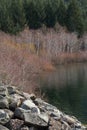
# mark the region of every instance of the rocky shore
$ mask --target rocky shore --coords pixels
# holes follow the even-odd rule
[[[67,115],[59,110],[54,106],[46,102],[41,99],[36,97],[34,94],[30,94],[19,91],[16,87],[7,85],[2,85],[4,86],[0,86],[0,130],[86,130],[86,127],[79,121],[74,117],[72,116]]]

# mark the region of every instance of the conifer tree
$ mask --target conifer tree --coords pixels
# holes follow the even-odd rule
[[[32,28],[36,29],[42,26],[42,24],[44,20],[45,15],[44,8],[44,1],[42,0],[34,0],[36,1],[32,0],[28,0],[26,3],[25,8],[26,17],[27,21],[29,27]]]
[[[12,26],[12,22],[10,18],[10,11],[9,13],[10,5],[10,0],[1,0],[0,3],[0,29],[5,32],[10,32]],[[8,3],[9,3],[9,4],[8,5]]]
[[[72,31],[77,31],[79,35],[83,34],[84,30],[84,23],[82,13],[82,11],[80,7],[78,2],[76,1],[78,0],[71,0],[71,1],[68,7],[67,11],[66,24],[69,30]]]
[[[65,25],[66,15],[66,6],[64,2],[64,0],[60,0],[59,9],[58,7],[57,14],[57,19],[60,25]]]
[[[45,19],[45,23],[48,27],[52,27],[56,24],[57,20],[57,15],[56,15],[59,5],[59,0],[47,0],[45,7],[45,11],[46,15]]]
[[[23,0],[12,0],[11,3],[10,13],[11,15],[10,16],[13,22],[13,33],[15,33],[23,29],[25,25],[26,21],[24,10],[23,5]]]

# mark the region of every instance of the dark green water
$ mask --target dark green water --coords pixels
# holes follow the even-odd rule
[[[58,66],[57,70],[53,72],[48,72],[41,75],[40,80],[40,84],[42,93],[45,93],[45,97],[47,97],[48,101],[52,104],[58,107],[59,109],[64,111],[65,113],[76,116],[78,119],[82,121],[82,122],[87,124],[87,63],[83,63],[85,64],[76,64],[70,65]]]

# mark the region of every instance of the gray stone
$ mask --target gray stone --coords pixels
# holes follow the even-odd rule
[[[16,110],[15,109],[15,108],[20,106],[24,100],[24,97],[21,96],[17,94],[11,94],[10,97],[9,101],[10,99],[10,106],[9,104],[10,109]]]
[[[30,130],[30,128],[26,126],[25,126],[20,129],[22,130]]]
[[[25,111],[27,113],[29,112],[19,107],[17,108],[16,109],[14,113],[15,117],[22,119],[24,119],[24,115]]]
[[[34,94],[30,94],[24,93],[18,90],[16,87],[12,86],[7,86],[2,85],[0,88],[0,125],[0,130],[86,130],[86,127],[81,124],[76,118],[65,114],[60,111],[54,106],[44,101],[39,98],[36,98]],[[11,110],[11,109],[15,111],[13,113]],[[9,128],[7,128],[3,126],[7,126]],[[15,119],[12,119],[13,118]]]
[[[14,115],[14,114],[11,110],[7,109],[3,109],[9,116],[11,119]]]
[[[39,98],[38,97],[35,101],[36,105],[37,104],[41,111],[46,113],[50,116],[56,120],[60,120],[63,115],[64,114],[60,111],[54,106],[52,106],[52,105],[45,102]]]
[[[54,110],[56,110],[58,109],[54,106],[46,102],[45,102],[39,98],[38,97],[35,101],[35,104],[38,105],[39,108],[45,111],[53,112],[52,111],[54,112]]]
[[[75,128],[80,128],[81,129],[82,124],[79,122],[75,122]]]
[[[47,114],[45,113],[40,113],[38,116],[44,121],[47,123],[49,122],[49,118]]]
[[[24,121],[23,120],[15,119],[11,119],[9,123],[9,128],[12,130],[19,130],[22,126],[24,123]]]
[[[30,99],[35,100],[36,98],[35,94],[31,93],[33,94],[29,94],[24,92],[23,95],[26,99]]]
[[[42,119],[36,114],[28,113],[24,113],[24,120],[26,124],[30,125],[31,124],[35,126],[43,127],[47,127],[48,125],[49,124]]]
[[[0,95],[0,107],[1,109],[8,108],[9,108],[9,103],[7,98]]]
[[[16,92],[18,91],[17,88],[15,86],[7,86],[8,91],[9,95],[12,94],[18,93]]]
[[[4,126],[0,125],[0,130],[10,130]]]
[[[52,118],[50,118],[49,126],[48,130],[62,130],[62,126],[61,122],[57,121]]]
[[[67,122],[63,121],[62,124],[62,130],[71,130],[71,128]]]
[[[30,110],[25,110],[22,108],[16,108],[15,113],[15,117],[19,118],[25,121],[25,123],[29,124],[30,126],[30,124],[40,126],[47,126],[48,124],[48,120],[49,122],[48,114],[47,116],[44,112],[44,115],[43,113],[41,114],[33,113],[32,114]]]
[[[87,127],[86,127],[82,125],[81,128],[83,130],[87,130]]]
[[[0,86],[0,95],[3,96],[7,96],[8,95],[8,91],[6,86]]]
[[[73,118],[67,115],[64,115],[63,118],[63,120],[70,124],[70,125],[75,124],[76,120]]]
[[[30,109],[32,113],[36,113],[40,114],[40,110],[39,109],[32,101],[33,100],[26,100],[22,103],[21,108],[22,108],[26,110],[29,110]]]
[[[0,109],[0,124],[5,125],[8,121],[9,123],[10,118],[8,114],[9,113],[7,113],[3,110]]]
[[[61,111],[53,109],[55,110],[51,112],[48,112],[49,115],[56,120],[60,120],[63,115],[63,113]]]
[[[38,128],[32,127],[30,127],[29,130],[38,130]]]

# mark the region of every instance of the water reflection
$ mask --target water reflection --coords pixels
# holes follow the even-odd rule
[[[66,113],[75,115],[76,116],[82,121],[86,123],[87,123],[87,64],[76,64],[72,65],[58,66],[58,67],[57,71],[53,72],[45,73],[40,76],[40,83],[42,91],[42,92],[46,92],[45,93],[48,98],[49,102],[66,112]]]

